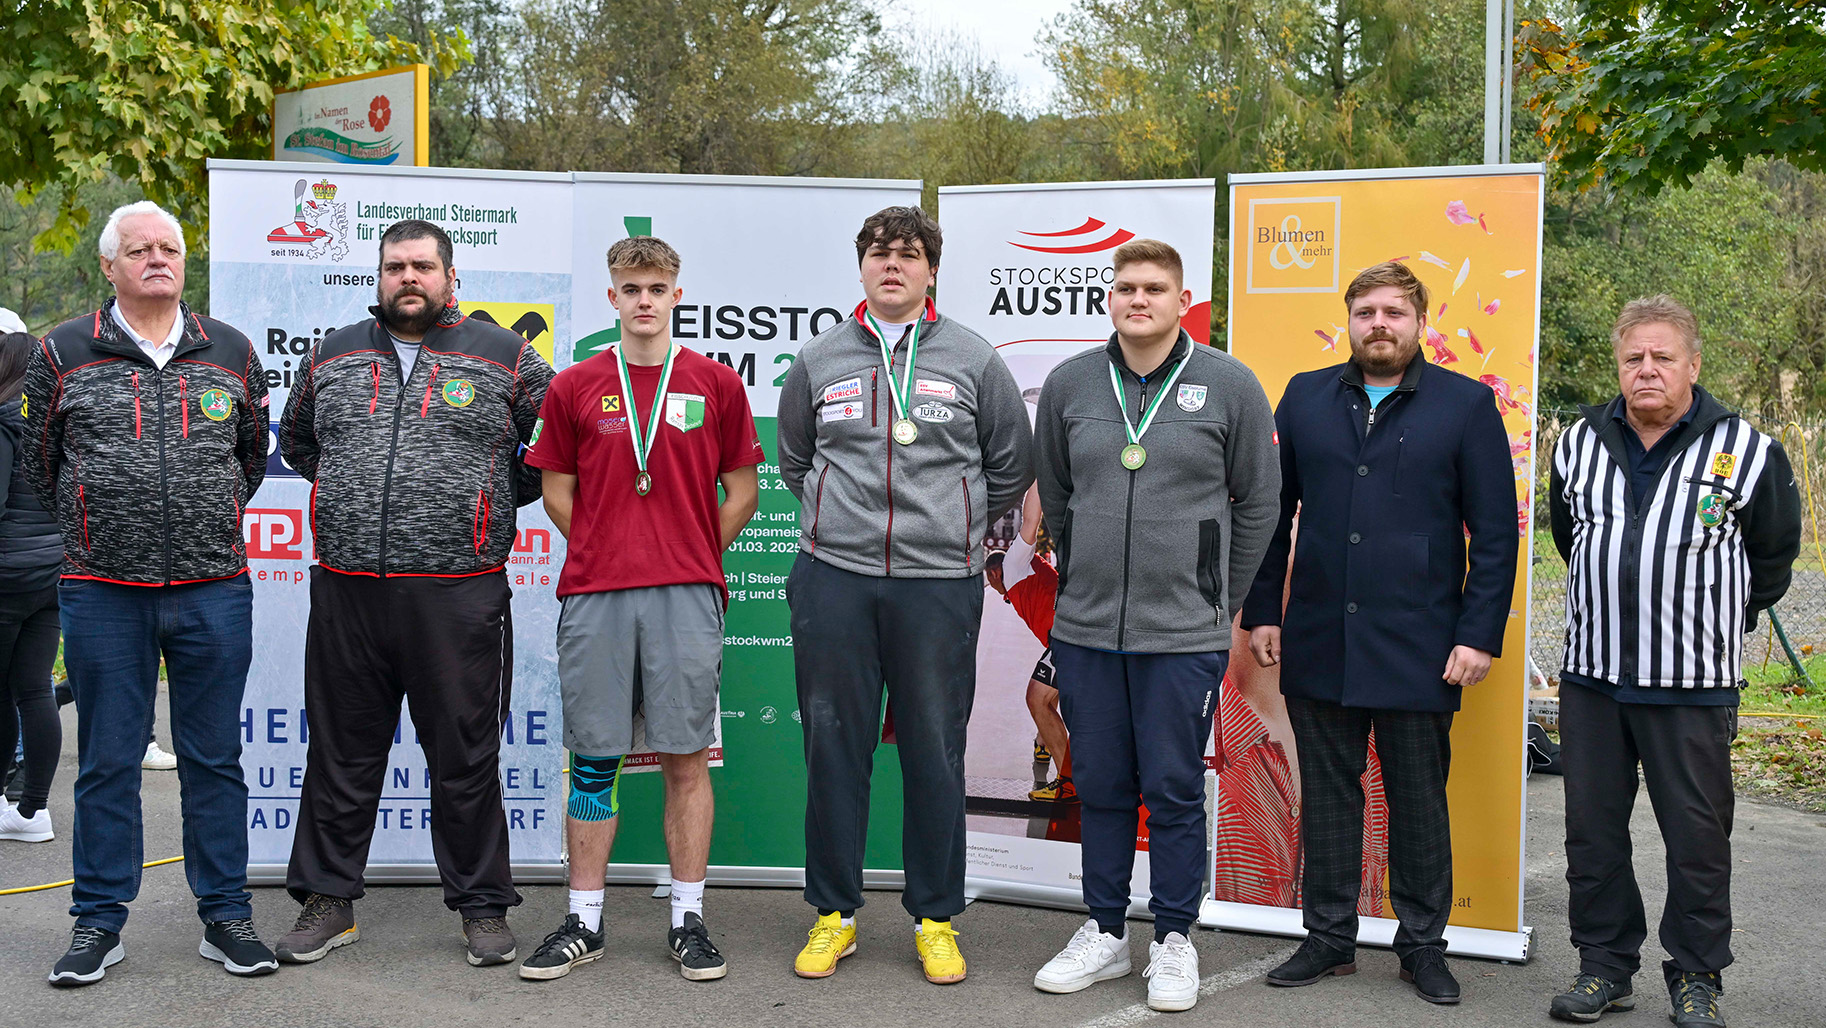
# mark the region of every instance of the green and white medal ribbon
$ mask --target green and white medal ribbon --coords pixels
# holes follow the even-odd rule
[[[1132,472],[1140,469],[1146,463],[1147,453],[1140,441],[1150,427],[1167,393],[1171,391],[1186,363],[1186,358],[1181,358],[1145,411],[1138,427],[1130,421],[1119,371],[1113,361],[1109,364],[1110,378],[1129,442],[1121,451],[1120,459],[1123,466]]]
[[[911,444],[918,436],[917,426],[908,413],[914,384],[914,371],[920,332],[924,318],[923,311],[912,327],[904,376],[900,382],[896,384],[892,370],[891,348],[883,330],[872,314],[865,312],[865,316],[880,345],[896,419],[891,432],[893,440],[902,445]]]
[[[620,379],[620,389],[628,423],[629,435],[637,466],[635,490],[638,495],[645,496],[651,491],[653,483],[652,475],[647,468],[648,458],[659,433],[669,381],[677,348],[676,344],[669,344],[644,434],[635,402],[629,370],[621,345],[614,348]]]

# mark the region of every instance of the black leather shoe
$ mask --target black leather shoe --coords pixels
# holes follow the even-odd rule
[[[1299,987],[1313,984],[1328,976],[1341,976],[1355,973],[1354,954],[1341,952],[1318,940],[1309,936],[1290,959],[1267,974],[1266,979],[1269,984],[1284,987]]]
[[[1550,1016],[1560,1020],[1587,1023],[1598,1021],[1604,1013],[1614,1010],[1631,1010],[1635,1005],[1632,986],[1628,980],[1618,982],[1592,974],[1580,973],[1568,991],[1555,997],[1550,1006]]]
[[[1461,997],[1459,984],[1448,968],[1442,950],[1435,947],[1428,947],[1416,951],[1402,960],[1401,980],[1413,984],[1421,998],[1434,1004],[1458,1004]]]

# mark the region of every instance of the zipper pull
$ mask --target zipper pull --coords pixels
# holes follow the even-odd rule
[[[188,433],[187,379],[183,376],[179,376],[180,394],[180,405],[182,413],[182,436],[187,439]]]
[[[380,378],[380,369],[377,361],[370,361],[373,383],[373,391],[370,404],[369,415],[374,414],[378,405]]]
[[[140,375],[138,371],[133,371],[131,376],[135,394],[134,398],[135,416],[135,439],[142,438],[141,395]]]
[[[429,405],[436,377],[441,366],[435,362],[426,388],[421,406],[421,418],[428,416]]]

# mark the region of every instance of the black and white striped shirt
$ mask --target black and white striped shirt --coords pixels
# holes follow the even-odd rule
[[[1785,594],[1799,544],[1800,506],[1791,468],[1781,446],[1696,387],[1697,405],[1690,423],[1680,427],[1650,494],[1636,502],[1623,434],[1628,429],[1613,417],[1623,401],[1581,409],[1582,418],[1562,435],[1554,455],[1551,502],[1554,538],[1568,564],[1567,619],[1563,672],[1629,688],[1711,689],[1738,687],[1747,619]]]

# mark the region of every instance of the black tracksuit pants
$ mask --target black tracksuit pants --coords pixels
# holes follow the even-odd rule
[[[469,577],[374,577],[344,574],[313,566],[305,662],[305,693],[309,734],[307,766],[287,881],[288,892],[301,901],[311,893],[354,899],[363,895],[363,877],[403,697],[407,702],[429,769],[432,844],[448,907],[469,917],[500,916],[521,900],[513,885],[499,771],[501,724],[509,705],[512,661],[511,591],[503,572]]]
[[[1310,935],[1345,953],[1354,952],[1358,927],[1357,906],[1361,887],[1364,796],[1360,780],[1366,766],[1372,726],[1389,813],[1389,896],[1399,923],[1392,946],[1403,959],[1421,948],[1442,947],[1452,904],[1453,865],[1446,788],[1450,762],[1451,712],[1366,709],[1288,696],[1287,703],[1296,740],[1302,782],[1303,922]]]
[[[967,727],[973,703],[984,586],[981,575],[954,579],[873,577],[833,567],[802,553],[796,559],[787,582],[808,783],[805,829],[807,856],[805,899],[822,910],[851,911],[863,906],[863,865],[874,749],[880,741],[884,682],[891,705],[903,779],[903,906],[914,917],[946,921],[964,908],[965,844],[964,762]]]
[[[1640,948],[1647,934],[1644,904],[1633,869],[1630,818],[1638,792],[1638,764],[1666,846],[1668,890],[1660,926],[1660,942],[1672,959],[1663,963],[1664,976],[1671,980],[1682,971],[1717,972],[1731,964],[1730,841],[1735,806],[1729,750],[1737,725],[1736,707],[1620,703],[1595,690],[1566,682],[1561,691],[1561,755],[1564,777],[1571,940],[1581,955],[1581,971],[1618,981],[1628,980],[1640,967]]]

